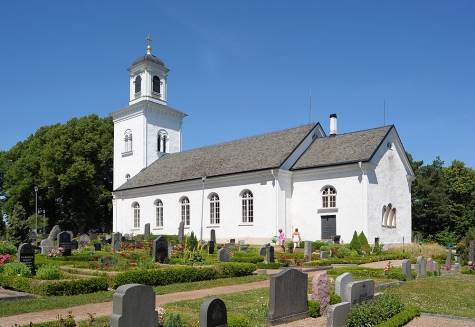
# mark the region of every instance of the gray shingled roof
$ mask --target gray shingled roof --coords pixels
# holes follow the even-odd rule
[[[321,138],[317,138],[307,150],[294,165],[290,170],[304,169],[308,168],[335,165],[363,161],[361,162],[369,161],[385,137],[394,126],[385,126],[385,127],[343,134]]]
[[[203,172],[209,177],[268,169],[280,167],[288,157],[317,124],[310,124],[294,128],[256,136],[196,149],[165,155],[121,186],[116,190],[121,190],[175,182],[196,179],[201,179]]]

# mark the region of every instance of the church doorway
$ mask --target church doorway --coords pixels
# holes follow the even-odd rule
[[[321,216],[321,238],[322,240],[327,239],[332,239],[336,234],[336,215],[328,215],[324,216]]]

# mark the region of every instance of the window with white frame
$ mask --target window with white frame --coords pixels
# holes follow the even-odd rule
[[[134,226],[134,228],[140,228],[140,205],[136,202],[134,202],[133,207]]]
[[[210,224],[214,225],[219,224],[220,224],[220,203],[218,195],[214,193],[214,194],[211,195],[210,200]]]
[[[163,227],[163,203],[161,200],[157,200],[155,201],[156,217],[156,227]]]
[[[397,215],[396,214],[397,212],[395,207],[390,203],[386,206],[383,206],[382,215],[382,225],[383,227],[392,228],[396,228]]]
[[[181,219],[184,223],[185,226],[189,226],[190,224],[190,202],[188,198],[186,197],[184,197],[181,201]]]
[[[325,208],[336,208],[336,190],[332,187],[325,187],[323,191],[322,192],[322,207]]]
[[[247,190],[242,194],[242,222],[245,223],[253,223],[253,195],[251,191]]]
[[[157,151],[160,152],[165,153],[167,152],[168,144],[168,136],[166,131],[162,130],[160,130],[157,136]]]
[[[132,132],[129,128],[124,134],[124,141],[125,145],[124,152],[131,152],[132,150]]]

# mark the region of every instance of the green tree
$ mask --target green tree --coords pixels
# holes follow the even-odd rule
[[[356,231],[355,230],[352,239],[350,243],[350,249],[356,251],[360,254],[362,253],[362,247],[359,240],[358,235]]]
[[[2,154],[0,163],[7,163],[3,178],[2,187],[6,196],[2,209],[7,215],[11,215],[15,204],[19,203],[24,207],[28,215],[35,214],[35,195],[34,186],[38,185],[38,209],[45,210],[50,223],[49,228],[58,223],[63,228],[78,231],[93,229],[101,229],[110,230],[112,219],[111,203],[113,156],[113,123],[111,117],[101,119],[96,114],[85,117],[72,119],[65,124],[59,124],[42,127],[25,141],[17,143],[12,149]]]
[[[25,209],[21,205],[17,204],[14,208],[12,215],[8,219],[8,223],[9,223],[7,231],[7,235],[8,241],[15,245],[17,248],[21,243],[25,243],[28,241],[29,231],[30,229],[27,222],[27,218]]]

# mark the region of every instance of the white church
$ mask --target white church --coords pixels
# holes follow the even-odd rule
[[[248,244],[268,244],[281,227],[289,241],[294,230],[298,228],[303,240],[328,240],[339,234],[343,243],[350,243],[354,231],[364,232],[370,244],[378,241],[387,246],[411,241],[411,184],[415,176],[395,127],[387,126],[344,134],[337,134],[337,114],[330,115],[328,136],[319,122],[182,152],[182,125],[187,114],[167,106],[168,70],[161,59],[151,54],[150,38],[147,53],[137,58],[129,69],[130,87],[130,101],[128,106],[111,113],[114,123],[114,155],[113,230],[122,233],[143,234],[145,225],[150,224],[152,234],[177,234],[180,222],[184,222],[185,234],[193,232],[200,239],[209,240],[211,229],[215,230],[217,243],[225,243],[232,239],[243,240]]]

